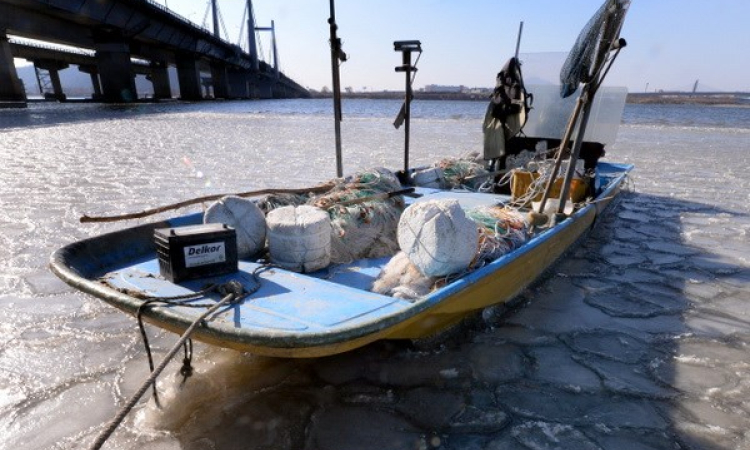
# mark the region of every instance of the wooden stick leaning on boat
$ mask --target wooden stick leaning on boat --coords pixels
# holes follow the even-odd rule
[[[310,188],[286,189],[264,189],[232,194],[220,194],[205,196],[183,201],[176,203],[155,208],[147,209],[140,212],[109,216],[93,216],[83,215],[80,219],[80,223],[113,222],[123,220],[137,219],[180,208],[200,203],[218,200],[228,195],[234,195],[240,197],[248,197],[271,194],[293,194],[316,193],[324,192],[331,189],[336,185],[333,183],[328,183]]]
[[[329,183],[311,188],[289,189],[266,189],[234,194],[220,194],[201,197],[155,208],[148,209],[137,213],[131,213],[113,216],[97,216],[93,217],[85,215],[80,218],[80,223],[109,222],[141,218],[199,203],[218,200],[228,195],[233,195],[241,197],[247,197],[271,194],[293,194],[316,193],[325,192],[335,187],[334,183]],[[333,203],[329,206],[343,206],[377,200],[383,200],[399,195],[404,195],[419,196],[414,193],[415,188],[408,188],[400,190],[365,197]]]

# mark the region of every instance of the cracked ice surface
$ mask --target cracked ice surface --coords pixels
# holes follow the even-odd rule
[[[343,355],[306,361],[274,360],[196,345],[195,376],[182,387],[179,378],[163,376],[160,383],[164,408],[142,404],[105,447],[122,450],[273,449],[605,449],[609,450],[698,449],[750,449],[750,211],[747,194],[750,190],[750,109],[699,109],[628,105],[616,146],[606,149],[609,160],[635,163],[634,192],[624,196],[583,243],[523,295],[515,308],[493,308],[431,343],[380,342]],[[313,111],[328,111],[329,103],[291,101],[103,108],[95,105],[31,106],[27,112],[10,112],[2,118],[32,126],[2,129],[0,143],[6,173],[19,175],[0,182],[3,229],[0,242],[0,449],[77,448],[87,445],[149,372],[132,320],[58,282],[46,269],[48,254],[64,244],[116,228],[114,224],[83,227],[76,221],[82,213],[129,212],[136,206],[170,203],[199,195],[281,185],[305,186],[320,182],[330,170],[329,140],[330,119]],[[412,145],[416,165],[482,147],[476,128],[484,113],[484,104],[432,101],[414,117]],[[344,102],[354,111],[344,128],[348,171],[373,166],[399,166],[402,134],[390,134],[392,115],[372,111],[380,105],[397,111],[400,102]],[[657,125],[640,117],[692,114],[684,121],[720,114],[735,118],[732,126],[717,127]],[[174,342],[173,335],[159,334],[151,339],[158,360]],[[166,369],[176,374],[179,362]]]

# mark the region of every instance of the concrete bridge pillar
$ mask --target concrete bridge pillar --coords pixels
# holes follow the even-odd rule
[[[149,78],[153,85],[154,97],[158,99],[167,99],[172,98],[171,86],[169,77],[168,64],[164,61],[155,61],[151,63],[151,73]]]
[[[198,62],[193,55],[184,53],[176,55],[177,65],[177,71],[180,91],[180,95],[183,100],[202,100],[200,70],[199,72]]]
[[[286,85],[282,83],[276,82],[273,87],[272,90],[275,99],[276,98],[289,98],[290,94],[287,89]]]
[[[129,44],[122,42],[102,42],[95,44],[97,66],[101,80],[104,101],[113,103],[130,102],[137,100],[137,94],[130,57]]]
[[[270,99],[274,98],[273,92],[275,81],[265,76],[257,78],[254,85],[254,93],[253,97],[261,99]]]
[[[7,36],[4,31],[0,31],[0,101],[5,102],[20,102],[25,103],[26,97],[24,88],[18,76],[14,63],[13,57]]]
[[[230,98],[229,91],[229,85],[226,65],[219,63],[211,63],[211,74],[214,96],[214,98]]]
[[[79,70],[80,72],[89,74],[92,84],[93,90],[92,99],[97,100],[102,100],[103,96],[101,87],[101,83],[99,78],[99,74],[97,66],[93,65],[80,65]]]
[[[249,83],[250,77],[249,72],[237,71],[229,71],[228,74],[229,94],[231,98],[250,98],[249,87]]]
[[[34,64],[37,68],[49,71],[48,72],[53,89],[53,97],[60,101],[66,101],[66,96],[63,91],[59,75],[59,71],[68,68],[69,64],[63,62],[52,60],[35,60]]]

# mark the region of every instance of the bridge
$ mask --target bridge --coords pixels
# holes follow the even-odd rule
[[[307,90],[267,63],[258,59],[255,40],[255,30],[269,30],[255,26],[251,2],[247,1],[249,52],[219,37],[216,0],[213,0],[214,33],[193,23],[152,0],[0,0],[0,102],[25,104],[26,94],[14,65],[14,58],[27,59],[34,64],[38,76],[44,72],[52,90],[51,96],[62,100],[66,99],[57,73],[72,64],[90,75],[95,99],[107,102],[128,102],[138,99],[134,76],[144,74],[153,83],[154,98],[172,98],[172,89],[168,69],[176,68],[180,99],[199,100],[204,99],[204,87],[210,87],[214,98],[284,98],[309,96]]]

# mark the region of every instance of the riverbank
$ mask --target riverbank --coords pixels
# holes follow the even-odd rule
[[[661,92],[657,93],[628,93],[627,102],[633,104],[689,104],[712,105],[745,105],[750,106],[750,93],[743,93],[739,92],[733,93],[720,92],[712,93],[694,93],[672,92]]]
[[[656,93],[629,93],[627,97],[627,103],[634,104],[689,104],[712,105],[750,105],[750,93],[732,92],[698,93],[670,92],[660,92]],[[418,91],[414,93],[414,100],[454,100],[485,101],[489,98],[491,90],[473,92],[430,92]],[[356,92],[342,93],[342,98],[351,99],[404,99],[404,93],[400,91],[374,91],[372,92]],[[312,98],[329,98],[333,95],[329,92],[312,92]]]

